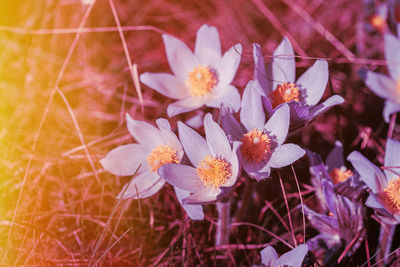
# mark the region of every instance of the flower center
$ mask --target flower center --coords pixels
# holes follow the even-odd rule
[[[151,167],[151,171],[154,172],[158,170],[158,168],[165,164],[170,163],[179,163],[177,152],[173,149],[166,145],[161,145],[159,146],[158,146],[154,149],[151,152],[146,158],[150,167]]]
[[[372,15],[370,18],[370,22],[373,27],[377,30],[381,32],[384,32],[386,28],[386,19],[379,15]]]
[[[293,83],[289,83],[285,82],[277,86],[276,90],[275,90],[269,94],[269,97],[271,101],[272,107],[274,108],[283,103],[287,103],[293,100],[298,101],[299,101],[300,93],[300,89]]]
[[[189,93],[193,96],[199,96],[197,97],[203,96],[211,92],[211,91],[217,84],[217,76],[215,72],[209,68],[198,65],[198,67],[193,69],[193,70],[188,73],[188,78],[185,83],[189,88]]]
[[[348,178],[352,176],[353,176],[353,174],[351,170],[347,170],[346,167],[342,166],[341,168],[334,168],[329,174],[332,179],[334,184],[336,184],[344,181]]]
[[[387,187],[384,190],[384,195],[385,203],[391,208],[394,213],[399,213],[400,211],[400,177],[399,177],[395,180],[393,180],[389,182]]]
[[[217,188],[226,182],[231,175],[232,174],[231,169],[231,164],[223,159],[218,157],[214,157],[209,155],[202,160],[196,169],[198,175],[206,186],[211,187]]]
[[[271,140],[269,136],[265,133],[256,129],[255,129],[243,135],[242,140],[241,138],[242,144],[240,149],[243,156],[250,161],[256,162],[260,162],[262,160],[266,159],[271,152]]]

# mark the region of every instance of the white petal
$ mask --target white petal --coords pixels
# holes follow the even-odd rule
[[[232,112],[236,112],[239,110],[240,106],[240,95],[237,88],[231,85],[228,85],[223,88],[219,87],[215,89],[223,89],[219,92],[215,94],[214,94],[210,97],[211,99],[207,102],[204,104],[207,106],[215,108],[220,108],[222,103],[223,104]]]
[[[195,47],[195,55],[202,66],[209,66],[216,69],[217,64],[221,59],[221,51],[220,40],[217,29],[215,27],[204,24],[200,28],[197,32],[196,42]]]
[[[366,74],[365,82],[369,89],[372,91],[381,98],[388,99],[395,102],[399,95],[397,91],[396,83],[389,77],[385,75],[378,73],[373,72],[369,70]]]
[[[400,104],[393,102],[389,100],[386,100],[385,103],[383,111],[383,116],[386,123],[389,123],[390,119],[390,115],[394,113],[396,113],[400,111]]]
[[[268,266],[275,267],[276,265],[276,263],[278,259],[278,255],[275,250],[272,246],[267,246],[267,247],[262,250],[261,249],[260,255],[261,253],[261,263],[264,265],[270,267]]]
[[[192,192],[195,192],[204,188],[205,187],[199,176],[197,174],[196,169],[190,166],[170,163],[171,164],[166,164],[162,166],[158,169],[158,174],[163,178],[169,183],[174,186],[178,187],[181,189]]]
[[[190,196],[190,192],[188,191],[183,190],[177,187],[174,187],[175,192],[178,200],[188,215],[192,220],[203,220],[204,218],[203,207],[200,205],[194,205],[186,204],[182,204],[183,199],[189,196]]]
[[[387,33],[384,35],[385,47],[385,58],[388,65],[388,67],[390,74],[393,78],[397,80],[400,76],[400,40],[391,34]]]
[[[389,138],[386,143],[385,157],[384,164],[385,167],[393,167],[389,169],[384,169],[384,171],[386,175],[388,181],[390,181],[399,177],[400,175],[400,142]]]
[[[324,60],[317,60],[307,71],[303,73],[296,83],[301,86],[301,87],[305,92],[305,98],[304,100],[306,104],[311,105],[316,105],[320,100],[325,90],[328,80],[329,76],[328,67],[328,63]]]
[[[272,79],[268,79],[265,67],[265,64],[260,45],[258,44],[253,44],[253,51],[254,65],[255,63],[254,70],[254,80],[258,83],[260,88],[259,93],[265,96],[267,96],[272,90]]]
[[[213,121],[212,116],[209,112],[205,117],[204,120],[204,126],[206,137],[207,143],[213,155],[220,156],[221,156],[226,160],[230,158],[231,154],[231,147],[227,138],[224,131],[222,129],[217,123]]]
[[[262,130],[265,123],[265,111],[264,113],[261,97],[252,87],[253,82],[249,80],[249,82],[244,90],[243,96],[241,104],[240,116],[240,120],[249,132],[254,129]]]
[[[194,193],[193,194],[183,200],[184,205],[185,204],[206,204],[211,203],[216,201],[218,196],[221,192],[221,189],[216,189],[208,187],[206,187]]]
[[[189,95],[188,91],[184,83],[173,75],[165,73],[147,73],[140,74],[140,80],[145,84],[156,91],[165,96],[175,99],[180,99],[188,97]]]
[[[167,107],[167,113],[169,117],[172,117],[176,115],[194,110],[204,105],[204,102],[202,98],[190,97],[175,102],[171,104]]]
[[[303,262],[304,258],[308,251],[308,246],[305,244],[301,244],[290,251],[282,255],[278,260],[276,264],[278,266],[286,266],[297,267],[301,267]]]
[[[154,172],[144,172],[134,177],[132,181],[124,186],[119,195],[118,198],[126,199],[127,198],[141,199],[149,197],[153,195],[159,191],[163,186],[165,184],[165,180],[161,178]]]
[[[232,81],[235,75],[240,62],[242,51],[242,47],[240,44],[236,44],[236,45],[232,47],[224,54],[217,67],[217,69],[219,84],[224,85],[229,85]]]
[[[295,61],[294,52],[291,44],[287,37],[285,37],[280,44],[276,49],[273,54],[273,58],[271,62],[272,66],[272,75],[273,83],[272,90],[275,90],[278,85],[284,82],[288,82],[293,83],[295,82]]]
[[[277,147],[273,153],[270,160],[270,167],[275,168],[279,168],[290,165],[291,164],[300,158],[305,154],[305,152],[300,146],[293,144],[284,144],[282,145]]]
[[[155,127],[148,123],[143,121],[133,120],[128,113],[127,115],[126,113],[126,118],[127,126],[128,130],[133,137],[134,137],[137,142],[150,148],[154,148],[155,147],[163,144],[163,139],[159,130]]]
[[[276,108],[275,111],[265,125],[265,130],[275,137],[278,145],[282,144],[285,140],[288,132],[290,121],[290,113],[289,106],[285,103]]]

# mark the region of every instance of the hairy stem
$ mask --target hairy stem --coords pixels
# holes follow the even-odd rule
[[[377,260],[378,266],[382,266],[382,267],[386,265],[389,257],[388,256],[392,243],[393,237],[395,230],[396,226],[383,223],[382,223],[380,228],[379,241],[377,250],[378,252],[377,256]]]
[[[216,246],[219,246],[224,245],[229,243],[230,221],[230,201],[226,201],[228,202],[217,202],[218,220],[216,232]]]

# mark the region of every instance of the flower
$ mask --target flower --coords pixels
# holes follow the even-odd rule
[[[365,204],[374,209],[378,217],[379,217],[385,222],[392,225],[400,223],[400,153],[400,142],[389,138],[386,143],[386,148],[383,171],[357,151],[353,151],[347,158],[359,173],[361,178],[369,188],[371,191]]]
[[[258,180],[269,177],[270,173],[270,168],[279,168],[291,164],[305,154],[305,151],[297,145],[293,144],[286,144],[282,145],[286,138],[290,121],[289,108],[286,103],[277,108],[266,123],[266,120],[260,95],[253,88],[254,82],[250,81],[245,88],[241,104],[240,117],[240,123],[235,119],[232,114],[223,108],[222,111],[221,123],[222,127],[232,140],[241,142],[238,152],[241,164],[246,172],[253,178]]]
[[[181,162],[184,153],[181,145],[175,134],[171,131],[169,122],[164,119],[156,119],[157,128],[145,122],[134,120],[127,114],[126,117],[127,127],[131,135],[135,138],[138,143],[125,145],[120,146],[110,151],[100,162],[106,170],[116,175],[126,176],[133,175],[140,165],[140,168],[137,176],[133,178],[131,182],[125,185],[118,197],[123,199],[130,198],[138,199],[150,197],[161,189],[165,183],[164,179],[158,175],[157,170],[165,164],[174,162],[175,163]],[[195,220],[202,220],[204,216],[201,206],[195,206],[183,205],[183,207],[191,218]],[[181,200],[190,193],[177,189],[175,189],[178,200],[182,205]]]
[[[206,114],[204,120],[204,124],[206,139],[205,139],[192,129],[181,122],[178,122],[178,129],[180,139],[186,154],[191,162],[195,167],[173,163],[164,165],[159,168],[158,173],[174,186],[187,191],[193,192],[193,194],[183,199],[183,203],[190,204],[203,204],[213,202],[222,197],[235,183],[238,175],[239,167],[236,152],[237,144],[234,144],[232,148],[224,132],[217,123],[214,122],[210,114]]]
[[[275,250],[272,246],[268,246],[260,251],[262,266],[273,267],[287,266],[294,267],[301,267],[303,260],[306,255],[308,251],[308,246],[305,244],[301,244],[288,252],[279,257],[278,256]]]
[[[384,34],[385,52],[385,57],[389,72],[390,76],[370,71],[361,70],[360,75],[363,79],[368,88],[380,97],[385,99],[385,105],[383,111],[383,118],[388,124],[390,115],[400,111],[400,40],[394,36],[388,33]]]
[[[309,121],[333,106],[343,103],[344,99],[338,95],[332,96],[322,103],[318,104],[325,90],[329,75],[327,62],[324,60],[318,60],[305,72],[295,82],[295,75],[296,71],[295,62],[295,57],[292,46],[289,40],[285,37],[281,43],[274,52],[273,57],[269,66],[266,71],[260,46],[257,44],[253,44],[253,55],[255,63],[255,71],[254,78],[256,82],[255,87],[259,93],[268,99],[266,107],[269,114],[278,106],[283,103],[289,103],[291,110],[291,123],[299,123]]]
[[[234,77],[240,61],[242,49],[241,45],[237,44],[232,47],[222,56],[221,52],[219,35],[216,28],[208,25],[202,25],[197,33],[194,55],[184,42],[166,34],[162,35],[166,51],[168,62],[174,74],[160,73],[145,73],[140,76],[140,80],[145,84],[160,93],[168,97],[179,100],[168,106],[167,112],[170,117],[178,114],[196,109],[204,105],[215,108],[219,108],[222,102],[233,110],[237,110],[240,104],[240,96],[238,90],[234,86],[230,85]]]

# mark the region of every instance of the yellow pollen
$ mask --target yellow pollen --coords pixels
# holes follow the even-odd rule
[[[283,103],[287,103],[293,100],[298,101],[299,101],[300,93],[300,89],[293,83],[289,83],[285,82],[277,86],[276,90],[275,90],[269,94],[269,97],[273,108],[274,108]]]
[[[381,17],[383,16],[376,15],[372,15],[369,20],[370,20],[370,24],[377,30],[382,33],[385,32],[387,26],[385,18]]]
[[[158,168],[165,164],[170,163],[179,163],[177,152],[177,151],[173,149],[166,145],[160,145],[153,149],[150,154],[146,158],[150,167],[151,167],[151,171],[154,172],[158,170]]]
[[[334,168],[329,174],[332,179],[334,184],[336,184],[344,181],[348,178],[352,176],[353,176],[353,174],[351,170],[348,170],[344,167],[340,167],[342,168]]]
[[[211,92],[211,91],[217,84],[217,78],[216,73],[209,68],[198,65],[198,67],[193,69],[193,70],[188,73],[188,78],[185,83],[189,88],[189,92],[192,96],[196,96],[200,97],[205,95]]]
[[[232,173],[231,170],[231,164],[223,159],[218,157],[214,157],[209,155],[204,159],[202,160],[196,169],[198,175],[206,186],[216,188],[218,188],[228,180]]]
[[[269,136],[261,131],[255,129],[243,135],[241,148],[240,149],[243,156],[250,161],[255,162],[259,162],[267,158],[268,154],[271,153],[271,140]]]
[[[384,200],[388,207],[390,207],[394,214],[395,213],[400,213],[400,177],[398,177],[398,178],[389,182],[387,187],[384,190]]]

